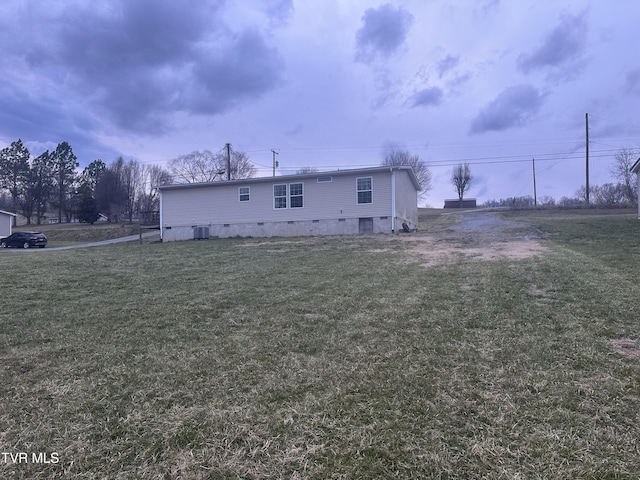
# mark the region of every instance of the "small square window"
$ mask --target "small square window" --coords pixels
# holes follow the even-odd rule
[[[239,201],[242,202],[246,202],[250,201],[250,187],[239,187],[238,192],[239,190]]]

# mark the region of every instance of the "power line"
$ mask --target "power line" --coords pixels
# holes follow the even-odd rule
[[[431,161],[424,161],[428,168],[450,167],[461,163],[468,163],[471,165],[485,165],[498,164],[521,163],[529,163],[531,159],[519,156],[486,157],[451,159]],[[538,162],[556,162],[538,173],[541,173],[563,161],[568,160],[575,160],[585,158],[578,152],[574,152],[569,154],[543,154],[536,156]],[[356,164],[350,163],[349,164],[311,165],[313,167],[321,167],[325,169],[355,168],[360,167],[364,168],[368,167],[379,166],[379,163]],[[612,155],[607,151],[598,151],[595,155],[591,153],[589,158],[604,158]],[[296,169],[311,166],[307,164],[300,164],[296,165],[287,165],[287,169]],[[265,168],[272,168],[268,165],[253,163],[256,165]],[[546,155],[550,158],[540,158],[540,156],[544,157]]]

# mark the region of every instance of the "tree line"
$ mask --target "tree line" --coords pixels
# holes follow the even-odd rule
[[[638,177],[630,171],[640,155],[640,149],[623,148],[615,154],[613,163],[609,170],[616,182],[610,182],[599,185],[589,185],[588,206],[600,208],[619,208],[636,206],[638,202]],[[587,187],[583,185],[571,196],[564,196],[556,201],[553,197],[545,196],[538,198],[528,195],[487,201],[482,204],[483,207],[497,207],[528,208],[536,206],[543,207],[551,207],[572,208],[583,207],[587,205]]]
[[[215,153],[208,151],[190,153],[170,160],[167,169],[157,165],[143,164],[135,160],[126,161],[120,156],[109,164],[99,159],[93,161],[83,169],[79,171],[79,162],[68,142],[60,142],[55,149],[33,157],[19,138],[9,146],[0,150],[0,209],[16,212],[25,217],[27,224],[40,224],[55,210],[58,222],[80,221],[93,224],[101,215],[111,222],[133,221],[139,219],[146,223],[159,220],[151,217],[159,210],[159,196],[156,187],[163,184],[205,182],[254,177],[256,170],[245,153],[231,150]]]
[[[40,223],[55,209],[58,222],[80,221],[93,224],[101,215],[111,222],[140,220],[146,223],[159,220],[151,217],[159,210],[159,196],[156,187],[163,184],[212,182],[255,177],[257,170],[246,153],[231,149],[230,145],[215,154],[207,150],[194,152],[171,159],[165,168],[119,157],[108,165],[98,158],[81,170],[77,158],[68,142],[60,142],[55,149],[33,157],[19,138],[9,146],[0,150],[0,208],[19,213],[25,217],[27,224]],[[637,204],[637,177],[629,171],[640,153],[639,149],[622,149],[616,154],[611,173],[618,182],[589,186],[590,205],[598,206],[625,206]],[[547,196],[535,199],[529,195],[487,201],[481,206],[490,207],[503,206],[521,208],[536,206],[576,207],[586,204],[586,189],[583,185],[573,197],[562,197],[559,201]],[[408,151],[394,150],[385,155],[382,166],[408,165],[412,167],[419,183],[422,197],[432,189],[432,174],[423,160]],[[458,196],[461,200],[471,187],[473,179],[469,164],[458,164],[452,169],[451,181]],[[300,169],[297,173],[308,173],[316,169]]]

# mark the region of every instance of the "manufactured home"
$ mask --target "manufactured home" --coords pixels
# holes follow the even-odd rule
[[[0,210],[0,239],[11,235],[12,231],[12,227],[16,214]]]
[[[417,197],[420,186],[412,169],[407,166],[387,166],[348,170],[201,183],[179,184],[159,186],[160,196],[160,223],[162,241],[169,241],[238,236],[245,237],[294,236],[372,233],[392,233],[416,228],[418,221]]]

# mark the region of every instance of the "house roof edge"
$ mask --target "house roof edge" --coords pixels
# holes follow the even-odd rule
[[[363,168],[313,172],[301,174],[294,174],[275,176],[270,176],[242,179],[200,183],[186,183],[162,185],[156,187],[160,190],[171,190],[212,187],[226,185],[244,185],[250,183],[261,183],[277,181],[288,181],[297,179],[314,178],[321,176],[335,176],[374,173],[389,171],[407,171],[416,190],[420,191],[420,185],[411,166],[377,166]]]

